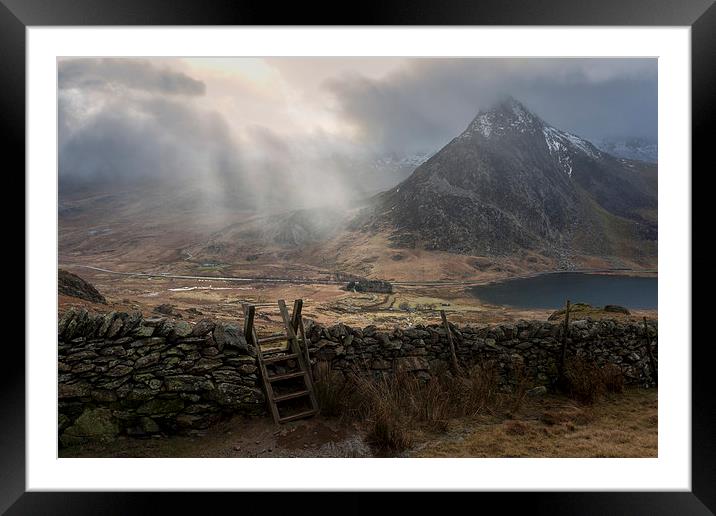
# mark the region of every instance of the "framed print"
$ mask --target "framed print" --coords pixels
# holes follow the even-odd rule
[[[541,512],[710,513],[716,506],[709,346],[694,344],[691,277],[693,168],[705,166],[713,112],[715,12],[712,2],[615,2],[586,6],[555,2],[364,6],[353,19],[247,5],[183,3],[182,10],[168,10],[159,2],[3,2],[0,9],[7,151],[26,172],[26,340],[3,377],[2,509],[13,515],[31,512],[120,513],[158,502],[160,495],[136,491],[423,491],[470,492]],[[358,513],[375,504],[363,493],[352,495]],[[183,498],[181,510],[193,512],[200,502]],[[261,493],[241,501],[262,509]]]

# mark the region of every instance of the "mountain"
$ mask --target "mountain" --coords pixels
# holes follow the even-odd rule
[[[645,161],[653,163],[657,163],[658,159],[658,146],[656,142],[651,141],[641,138],[632,138],[618,139],[613,138],[609,139],[604,139],[596,143],[600,149],[614,156],[628,159]]]
[[[353,227],[368,232],[389,231],[392,245],[488,256],[514,255],[528,249],[556,258],[576,255],[625,257],[645,261],[655,260],[657,231],[657,168],[654,164],[617,158],[599,149],[584,139],[551,126],[513,98],[508,98],[486,111],[480,112],[463,132],[417,168],[411,176],[394,188],[375,197],[353,222]]]

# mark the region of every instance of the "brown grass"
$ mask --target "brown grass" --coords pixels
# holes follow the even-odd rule
[[[489,362],[472,367],[462,376],[455,376],[446,371],[441,374],[425,379],[408,372],[401,372],[373,377],[355,371],[347,377],[330,371],[325,365],[317,368],[316,379],[316,390],[322,414],[341,417],[346,420],[361,421],[366,426],[368,442],[382,455],[401,453],[412,445],[416,438],[426,432],[439,433],[447,431],[450,421],[459,418],[488,414],[505,409],[516,410],[524,399],[527,384],[524,372],[520,366],[513,367],[511,378],[512,391],[508,393],[500,391],[498,370],[495,363]]]
[[[621,393],[624,389],[624,378],[623,373],[619,367],[613,364],[609,364],[602,366],[581,357],[571,357],[565,362],[564,390],[570,397],[583,404],[593,404],[606,393]]]
[[[317,363],[313,371],[314,386],[314,390],[321,414],[328,417],[342,416],[350,407],[353,394],[352,383],[348,381],[342,373],[333,370],[329,361],[322,361]]]
[[[619,395],[609,395],[588,406],[582,405],[558,395],[551,395],[541,400],[532,400],[526,403],[522,413],[503,421],[495,418],[466,418],[455,423],[448,434],[435,437],[417,447],[417,451],[411,456],[428,457],[658,457],[658,406],[656,390],[629,388]]]
[[[624,390],[624,375],[621,369],[617,365],[609,363],[605,365],[601,370],[602,379],[606,392],[611,393],[622,393]]]

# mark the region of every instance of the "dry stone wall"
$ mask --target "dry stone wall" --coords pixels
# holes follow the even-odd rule
[[[61,316],[58,327],[58,428],[61,445],[70,445],[93,440],[113,439],[118,435],[143,436],[203,429],[230,414],[258,415],[267,414],[257,366],[256,351],[246,342],[239,325],[203,320],[195,324],[162,317],[143,317],[140,312],[96,314],[73,308]],[[342,324],[326,327],[306,320],[306,329],[312,361],[329,362],[335,371],[355,371],[377,375],[408,371],[425,377],[445,369],[449,362],[449,346],[444,327],[436,325],[380,330],[374,326],[358,329]],[[507,382],[516,363],[524,368],[534,385],[551,385],[557,378],[557,362],[563,330],[562,323],[543,321],[520,321],[513,324],[455,327],[453,333],[458,361],[464,366],[490,361],[496,364]],[[620,367],[628,384],[651,385],[651,379],[643,325],[612,320],[571,322],[567,356],[579,355],[599,364],[613,363]],[[650,321],[648,327],[653,354],[657,358],[657,322]]]
[[[157,317],[143,318],[141,313],[125,313],[91,314],[84,310],[70,310],[59,320],[58,373],[59,434],[61,444],[68,445],[94,440],[112,439],[120,433],[137,436],[205,428],[220,419],[223,413],[263,414],[264,410],[264,397],[257,374],[256,353],[247,343],[239,326],[203,320],[196,324]]]
[[[310,354],[318,359],[330,361],[333,369],[346,371],[370,369],[375,372],[412,371],[425,376],[447,368],[450,360],[449,342],[444,327],[440,325],[417,326],[410,328],[396,328],[390,331],[382,331],[374,326],[359,329],[339,324],[331,327],[307,325],[307,336],[311,339]],[[495,362],[506,381],[518,363],[536,385],[551,385],[557,380],[557,365],[564,328],[563,323],[547,321],[519,321],[514,323],[480,327],[475,326],[451,327],[459,364],[467,367],[488,361]],[[578,320],[570,323],[567,357],[578,356],[601,365],[609,363],[617,365],[622,371],[627,384],[651,385],[650,367],[646,349],[646,338],[643,324],[610,320]],[[648,321],[648,332],[653,355],[657,359],[657,321]]]

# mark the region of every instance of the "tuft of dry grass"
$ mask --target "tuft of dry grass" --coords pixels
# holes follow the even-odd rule
[[[527,386],[523,369],[515,368],[510,380],[513,385],[512,393],[501,392],[499,372],[496,363],[486,362],[472,367],[461,376],[456,376],[447,371],[426,379],[409,372],[399,372],[375,377],[356,371],[347,376],[330,371],[327,365],[317,367],[315,378],[316,391],[322,414],[360,421],[367,425],[367,441],[381,453],[400,453],[411,446],[416,435],[424,431],[433,432],[446,432],[452,419],[494,413],[507,406],[517,408],[524,398]]]
[[[313,371],[313,378],[314,390],[321,414],[328,417],[335,417],[344,415],[350,408],[353,395],[353,385],[342,373],[333,370],[329,361],[319,361]]]
[[[399,373],[393,376],[382,376],[378,378],[356,377],[356,403],[355,411],[369,426],[366,440],[381,453],[398,453],[410,447],[413,443],[412,428],[412,421],[421,417],[427,419],[439,411],[439,407],[431,404],[431,400],[427,399],[420,405],[414,397],[420,392],[420,387],[415,379],[404,373]]]
[[[605,365],[601,370],[602,381],[607,392],[619,394],[623,393],[625,384],[623,371],[616,365],[611,363]]]
[[[504,432],[508,435],[524,435],[531,432],[531,430],[528,424],[522,421],[518,420],[508,420],[504,422]]]
[[[580,357],[572,357],[566,360],[564,378],[566,391],[569,396],[581,403],[586,404],[593,404],[604,391],[604,387],[599,369],[595,364]]]
[[[601,366],[584,358],[578,356],[569,358],[565,363],[564,387],[567,394],[580,403],[590,405],[594,403],[605,393],[622,393],[624,389],[624,376],[622,371],[616,364],[608,364]]]

